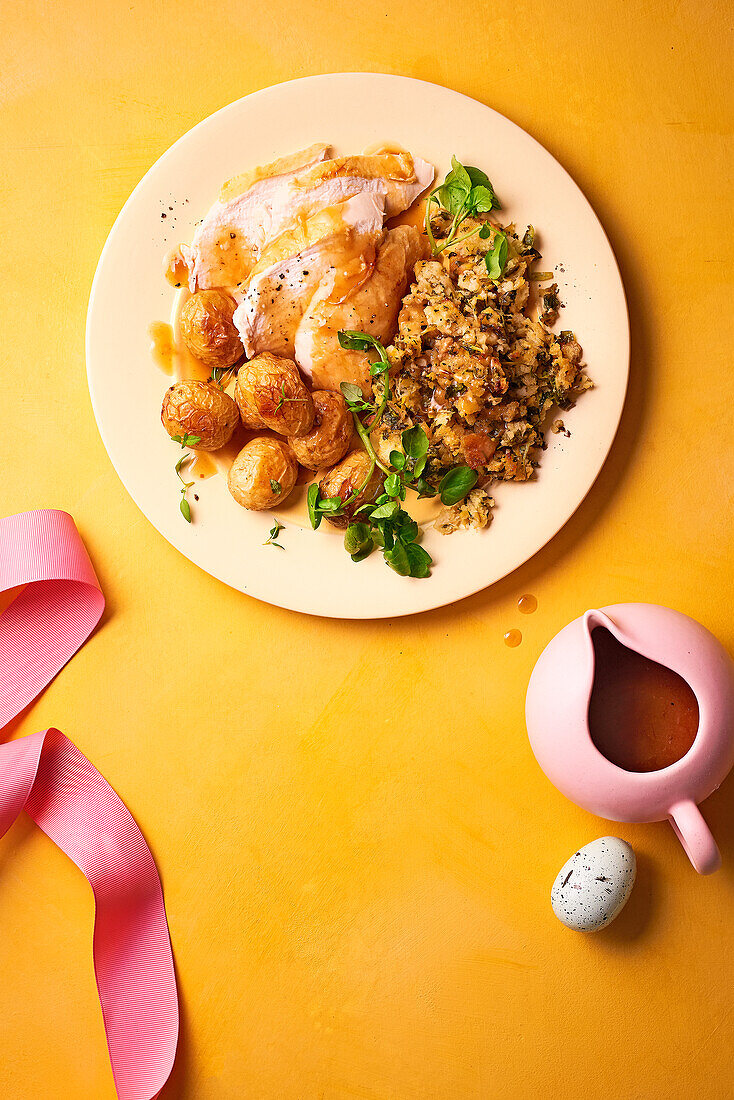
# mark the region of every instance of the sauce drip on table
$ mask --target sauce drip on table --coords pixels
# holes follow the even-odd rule
[[[588,715],[591,737],[598,750],[616,766],[632,772],[649,772],[668,767],[687,753],[695,740],[699,721],[698,703],[690,686],[675,672],[625,647],[606,629],[597,626],[592,632],[595,661],[594,680]]]

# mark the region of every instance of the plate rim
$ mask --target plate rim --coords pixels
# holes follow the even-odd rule
[[[88,299],[85,328],[85,358],[87,386],[97,429],[111,465],[126,492],[140,512],[162,538],[189,562],[228,587],[262,603],[303,614],[345,621],[365,621],[401,618],[447,607],[491,588],[530,561],[559,534],[585,501],[601,473],[617,438],[629,392],[631,337],[628,299],[617,256],[602,222],[583,190],[563,164],[537,138],[504,114],[480,100],[442,84],[396,73],[350,70],[298,77],[257,88],[218,108],[184,131],[148,167],[126,199],[108,232],[96,265]],[[99,407],[92,378],[91,328],[95,300],[103,277],[106,259],[120,230],[124,217],[148,179],[167,159],[172,158],[180,145],[216,117],[235,109],[243,102],[289,86],[325,82],[336,79],[354,78],[404,82],[439,90],[468,101],[497,116],[537,147],[555,164],[590,213],[607,246],[615,271],[624,313],[624,348],[619,357],[620,365],[624,364],[624,384],[620,391],[615,427],[604,450],[597,457],[595,470],[575,505],[547,535],[523,561],[510,566],[490,581],[477,587],[474,580],[465,592],[438,595],[423,606],[403,609],[378,609],[360,614],[343,614],[337,609],[296,606],[293,602],[256,594],[223,578],[207,566],[192,558],[163,531],[138,501],[111,455],[109,441]]]

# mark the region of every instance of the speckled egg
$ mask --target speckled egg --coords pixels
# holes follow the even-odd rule
[[[551,902],[554,913],[563,924],[572,929],[587,932],[598,931],[612,922],[627,902],[636,878],[636,856],[630,845],[619,838],[608,836],[596,840],[578,850],[566,863],[558,874],[551,892]]]

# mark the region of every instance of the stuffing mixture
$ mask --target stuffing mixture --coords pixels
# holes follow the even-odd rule
[[[491,521],[493,503],[490,486],[499,481],[526,481],[534,476],[545,445],[544,430],[568,432],[556,412],[570,408],[583,391],[593,386],[582,365],[582,349],[571,331],[552,332],[561,305],[555,282],[536,292],[543,274],[533,279],[530,268],[541,255],[535,247],[533,226],[520,238],[512,225],[497,227],[485,214],[464,220],[459,238],[436,257],[416,263],[414,281],[403,301],[396,336],[389,349],[391,395],[375,439],[378,452],[387,456],[405,429],[419,424],[429,437],[429,451],[424,477],[435,488],[448,468],[462,463],[479,473],[476,485],[461,503],[442,510],[435,527],[444,533],[467,527],[483,528]],[[485,259],[498,232],[507,238],[507,259],[500,279],[491,279]],[[430,221],[436,242],[446,239],[451,221],[449,214],[437,209]],[[381,382],[375,379],[375,396],[381,396]]]

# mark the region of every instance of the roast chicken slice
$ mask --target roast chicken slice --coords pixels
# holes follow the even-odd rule
[[[181,253],[188,268],[190,290],[237,286],[245,280],[267,244],[278,233],[282,220],[281,214],[288,206],[287,197],[292,180],[306,168],[324,159],[329,149],[328,145],[320,144],[239,176],[225,184],[220,195],[196,230],[191,245],[181,245]]]
[[[338,330],[354,330],[367,332],[386,344],[395,333],[399,308],[416,263],[424,253],[419,231],[413,226],[399,226],[385,232],[377,248],[371,269],[348,285],[340,274],[332,268],[325,276],[303,316],[295,335],[295,358],[303,372],[311,379],[314,390],[339,390],[340,382],[352,382],[361,386],[365,395],[369,395],[369,358],[365,353],[341,348],[338,339]]]
[[[248,358],[265,351],[293,358],[295,354],[295,336],[304,314],[318,288],[324,283],[332,285],[339,278],[355,281],[369,273],[366,269],[382,233],[385,195],[379,181],[362,180],[362,191],[346,201],[320,211],[284,232],[266,248],[259,262],[253,269],[233,318]]]
[[[295,176],[291,185],[291,192],[308,191],[326,180],[342,177],[358,177],[366,179],[384,179],[386,187],[385,217],[390,218],[406,210],[420,194],[428,188],[433,181],[435,173],[433,166],[420,158],[413,158],[411,154],[405,152],[350,156],[326,160],[314,164]]]
[[[190,272],[189,283],[191,290],[219,287],[236,288],[244,283],[270,243],[290,227],[303,222],[322,210],[343,202],[365,190],[382,192],[385,196],[385,217],[391,217],[405,210],[433,180],[434,170],[431,165],[406,153],[345,157],[325,161],[328,146],[319,145],[229,181],[197,230],[190,246],[182,245],[181,252]]]

